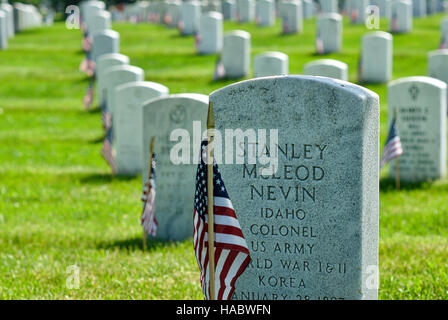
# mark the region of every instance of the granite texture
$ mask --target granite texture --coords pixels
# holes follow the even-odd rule
[[[176,94],[151,100],[143,105],[143,169],[142,173],[143,183],[146,182],[148,172],[149,146],[151,137],[155,137],[154,151],[156,155],[156,186],[155,215],[158,222],[158,238],[164,240],[185,240],[193,235],[193,225],[192,221],[197,164],[199,154],[202,132],[206,130],[206,122],[208,107],[208,97],[200,94]],[[182,129],[187,130],[190,136],[190,142],[187,149],[191,151],[189,164],[174,164],[170,155],[174,147],[180,143],[180,139],[170,142],[170,136],[175,129]],[[193,120],[201,123],[201,128],[195,142],[193,132]]]
[[[228,159],[218,167],[246,239],[252,259],[251,263],[236,283],[234,299],[377,299],[377,288],[371,285],[371,270],[377,270],[378,263],[379,141],[379,98],[375,93],[354,84],[328,78],[305,76],[280,76],[254,79],[233,84],[211,93],[210,100],[214,108],[215,128],[220,131],[240,129],[245,130],[278,129],[278,144],[267,143],[269,155],[279,154],[277,172],[268,176],[260,176],[260,164],[229,164]],[[266,153],[266,145],[259,140],[257,153]],[[226,143],[226,153],[236,148],[232,141],[231,145]],[[249,152],[247,142],[237,150]]]
[[[395,111],[397,115],[397,127],[403,150],[403,154],[399,159],[399,166],[400,180],[413,182],[440,179],[446,177],[446,105],[447,85],[439,80],[427,77],[411,77],[395,80],[388,85],[388,114],[389,128]],[[390,161],[390,178],[395,178],[395,161]]]

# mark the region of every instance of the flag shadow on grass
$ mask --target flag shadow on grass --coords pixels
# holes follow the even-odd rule
[[[163,247],[170,246],[173,242],[162,241],[148,237],[146,246],[146,250],[143,250],[143,236],[134,238],[117,240],[106,242],[99,243],[98,249],[107,249],[112,250],[116,249],[128,251],[148,251],[148,252],[156,250]]]
[[[80,180],[81,183],[92,184],[106,184],[110,183],[114,181],[128,181],[133,180],[138,176],[136,175],[115,175],[111,173],[103,173],[105,174],[99,173],[101,174],[93,174],[82,177]]]
[[[400,188],[401,189],[397,190],[396,189],[395,179],[389,178],[382,178],[384,179],[380,179],[380,191],[385,192],[398,192],[404,190],[404,191],[420,189],[426,189],[430,188],[431,184],[431,182],[408,182],[400,181]]]

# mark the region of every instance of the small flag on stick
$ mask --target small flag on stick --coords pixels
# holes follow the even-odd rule
[[[219,55],[216,62],[215,67],[213,81],[217,81],[221,79],[225,78],[225,71],[224,66],[222,62],[222,59],[221,55]]]
[[[93,78],[90,78],[86,94],[85,95],[83,100],[86,110],[89,110],[92,104],[93,100]]]
[[[316,38],[316,52],[321,55],[322,54],[324,54],[324,46],[322,37],[321,32],[322,31],[318,30]]]
[[[213,154],[212,150],[213,136],[209,135],[208,140],[204,140],[201,145],[201,156],[196,177],[196,188],[193,219],[194,229],[193,237],[195,254],[201,274],[201,282],[204,298],[208,300],[230,300],[235,289],[234,285],[239,276],[243,273],[250,261],[250,254],[233,206],[226,189],[217,165],[213,160]],[[212,108],[210,103],[209,114],[209,120],[213,115]],[[208,120],[208,128],[214,128],[209,125]]]
[[[144,248],[146,243],[146,233],[152,236],[156,236],[157,232],[158,223],[155,217],[155,200],[156,192],[155,188],[156,168],[156,160],[154,152],[154,138],[152,136],[150,146],[150,151],[148,175],[148,179],[144,187],[142,197],[141,199],[144,204],[141,220],[142,225],[144,230]]]
[[[396,116],[394,116],[389,131],[386,143],[384,148],[382,154],[380,162],[380,169],[384,167],[387,163],[393,159],[400,157],[403,153],[401,142],[396,125]]]
[[[112,169],[112,173],[115,174],[116,172],[115,156],[114,154],[112,140],[113,142],[112,135],[112,127],[111,127],[106,131],[106,136],[104,140],[103,145],[101,152],[102,155],[111,168]]]

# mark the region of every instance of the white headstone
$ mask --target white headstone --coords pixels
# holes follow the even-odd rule
[[[0,9],[1,9],[6,13],[7,19],[7,23],[8,37],[11,38],[14,36],[14,12],[13,8],[10,4],[6,3],[2,3],[1,5],[0,3]]]
[[[448,49],[438,49],[440,50],[435,50],[428,53],[428,76],[442,81],[448,84]]]
[[[281,52],[276,52],[272,51],[259,54],[254,57],[254,77],[262,77],[278,75],[287,75],[289,72],[289,56]]]
[[[377,6],[379,9],[380,17],[389,18],[390,16],[389,12],[390,8],[390,1],[392,0],[371,0],[371,4]]]
[[[338,1],[336,0],[319,0],[318,2],[320,7],[320,11],[326,13],[338,13]]]
[[[302,0],[301,3],[302,3],[303,11],[303,18],[305,19],[309,19],[315,16],[315,5],[313,1],[314,0]]]
[[[122,175],[135,175],[141,172],[143,168],[142,160],[143,156],[143,104],[152,99],[168,95],[169,89],[163,85],[153,82],[140,81],[142,82],[130,82],[116,86],[116,108],[114,114],[113,122],[115,129],[114,145],[116,153],[116,160],[117,174]]]
[[[238,78],[245,77],[249,73],[250,63],[251,37],[249,33],[241,30],[237,30],[226,33],[223,40],[222,61],[224,67],[226,78]]]
[[[8,32],[7,15],[5,12],[0,9],[0,50],[6,50],[8,46]]]
[[[236,20],[236,11],[237,13],[236,1],[234,0],[223,0],[222,3],[222,12],[224,20],[229,20],[233,21]]]
[[[256,21],[258,26],[271,26],[275,24],[275,14],[274,1],[272,0],[258,0],[256,3]]]
[[[199,40],[197,45],[197,49],[199,54],[214,54],[219,52],[222,50],[223,42],[223,18],[221,13],[217,12],[208,12],[202,14],[200,19]]]
[[[143,104],[143,166],[142,175],[144,184],[147,180],[149,147],[151,137],[155,137],[154,150],[156,162],[156,186],[155,217],[158,222],[158,228],[157,237],[166,240],[184,240],[192,236],[193,232],[192,219],[195,190],[197,163],[199,156],[202,131],[206,131],[206,122],[208,106],[208,96],[197,94],[177,94],[155,99]],[[188,151],[188,155],[181,153],[188,158],[186,163],[178,163],[179,147],[183,147]],[[189,141],[184,140],[176,134],[175,130],[189,133]]]
[[[116,101],[116,86],[129,82],[142,81],[144,80],[144,73],[142,69],[138,67],[134,66],[126,65],[117,65],[107,68],[104,73],[106,97],[107,101],[107,110],[114,116]]]
[[[220,132],[242,130],[249,136],[252,129],[255,142],[251,139],[225,139],[225,153],[262,155],[252,163],[247,160],[237,164],[228,157],[218,165],[220,174],[246,240],[252,261],[235,283],[234,300],[275,299],[329,300],[334,299],[376,299],[378,292],[377,280],[378,271],[379,169],[379,95],[357,85],[333,79],[304,76],[281,76],[248,80],[233,84],[211,93],[210,101],[214,109],[215,129]],[[261,169],[268,167],[263,158],[267,155],[277,158],[274,172],[268,173]],[[278,140],[273,138],[276,129]]]
[[[348,65],[345,63],[337,60],[331,59],[321,59],[317,60],[307,63],[304,67],[304,74],[307,75],[317,76],[328,77],[345,81],[348,81]]]
[[[201,14],[201,10],[200,3],[196,1],[185,1],[187,2],[182,2],[180,16],[180,23],[179,27],[181,35],[192,35],[199,31],[199,23]]]
[[[171,0],[166,2],[165,1],[166,11],[164,21],[167,26],[173,28],[177,28],[180,20],[180,14],[181,2],[176,0]]]
[[[355,24],[363,24],[365,23],[366,15],[366,10],[370,3],[369,0],[350,0],[348,5],[351,22]]]
[[[390,32],[395,33],[408,33],[412,31],[413,24],[413,20],[412,3],[410,0],[396,0],[391,3],[390,8]]]
[[[254,0],[237,0],[237,19],[238,21],[243,23],[253,21],[255,17],[255,4]]]
[[[413,16],[416,17],[425,17],[426,15],[427,5],[427,1],[425,0],[414,0],[412,1],[413,9]]]
[[[446,177],[446,119],[447,109],[446,105],[447,85],[439,80],[427,77],[408,77],[391,82],[388,87],[388,122],[390,128],[395,112],[397,116],[396,125],[404,153],[398,158],[400,180],[413,182],[440,179]],[[390,161],[390,177],[395,177],[395,161]]]
[[[382,83],[390,81],[392,77],[393,51],[393,38],[391,34],[381,31],[376,31],[374,32],[370,32],[365,34],[362,39],[361,58],[361,62],[360,81],[368,83]]]
[[[93,35],[101,31],[106,30],[111,28],[111,15],[108,11],[100,10],[95,14],[90,16],[90,20],[88,32],[92,35]]]
[[[322,14],[318,16],[316,24],[316,51],[321,54],[331,53],[340,51],[342,47],[342,15],[335,13],[328,13],[326,14]]]
[[[111,30],[104,30],[96,33],[92,36],[93,40],[92,47],[92,58],[95,63],[97,62],[99,56],[110,53],[119,53],[120,49],[120,36],[118,32]]]
[[[106,100],[105,85],[106,80],[104,77],[105,71],[110,67],[120,65],[128,65],[130,61],[129,62],[129,57],[118,53],[114,53],[108,54],[101,55],[98,59],[96,66],[95,72],[97,92],[97,97],[99,105],[102,107]]]
[[[302,9],[303,10],[301,1],[289,1],[281,4],[282,31],[283,34],[301,33],[303,29]]]

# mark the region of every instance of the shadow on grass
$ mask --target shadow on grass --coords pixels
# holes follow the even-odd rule
[[[110,173],[108,174],[94,174],[83,177],[80,180],[81,183],[92,184],[106,184],[111,183],[115,181],[129,181],[133,180],[138,176],[136,175],[128,175],[124,176],[120,175],[120,176]]]
[[[431,186],[431,182],[405,182],[401,181],[400,184],[400,190],[397,191],[396,188],[395,180],[390,178],[385,178],[380,180],[380,191],[385,192],[398,192],[401,190],[406,190],[404,191],[422,189],[427,189]]]
[[[88,141],[89,144],[96,144],[104,142],[104,140],[106,135],[104,133],[103,135],[95,139],[91,140]]]
[[[90,108],[91,109],[87,110],[87,113],[92,114],[96,114],[101,113],[101,109],[100,106],[96,106],[98,107]]]
[[[143,249],[143,235],[142,237],[138,237],[127,239],[118,240],[100,243],[98,246],[98,249],[109,249],[113,250],[116,249],[130,251],[145,251],[149,252],[154,251],[160,248],[169,246],[173,243],[171,242],[164,241],[148,238],[146,244],[146,250]]]

